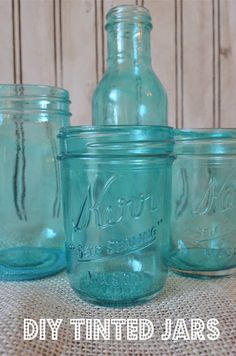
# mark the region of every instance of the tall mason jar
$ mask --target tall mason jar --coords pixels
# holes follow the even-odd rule
[[[151,58],[150,33],[152,28],[151,16],[149,10],[143,7],[134,5],[123,5],[112,8],[106,16],[107,44],[107,69],[104,75],[93,94],[92,107],[93,125],[167,125],[167,95],[165,90],[159,79],[154,72],[152,67]]]
[[[60,152],[65,229],[66,237],[66,254],[68,271],[71,285],[83,299],[96,304],[107,306],[125,306],[143,303],[154,297],[164,286],[167,274],[169,230],[171,173],[173,142],[172,129],[166,127],[150,126],[106,126],[102,127],[73,127],[65,128],[60,131]]]
[[[38,85],[17,85],[0,85],[0,153],[1,161],[0,184],[0,280],[24,280],[44,277],[55,273],[64,268],[65,264],[63,244],[64,237],[62,216],[59,171],[57,159],[57,141],[56,136],[60,127],[69,124],[69,97],[67,91],[54,87]]]
[[[228,275],[236,271],[236,129],[230,129],[197,129],[195,130],[176,130],[176,142],[175,147],[176,159],[173,165],[172,192],[172,209],[170,251],[170,267],[176,272],[189,276],[202,278]]]

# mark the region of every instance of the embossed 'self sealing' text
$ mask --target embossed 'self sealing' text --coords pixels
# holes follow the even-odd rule
[[[104,244],[99,244],[89,246],[80,244],[76,245],[71,243],[68,245],[68,249],[74,251],[78,260],[80,261],[82,260],[84,261],[94,259],[100,257],[107,257],[123,253],[127,251],[131,252],[141,248],[145,248],[155,241],[157,237],[157,227],[153,225],[153,227],[144,231],[131,236],[132,237],[128,237],[117,239],[109,240]],[[159,224],[163,221],[162,219],[157,223]]]

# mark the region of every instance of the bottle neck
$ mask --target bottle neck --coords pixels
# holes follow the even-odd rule
[[[108,69],[115,67],[129,68],[134,67],[151,67],[150,38],[150,28],[149,28],[142,24],[135,23],[131,24],[123,23],[117,23],[107,28],[108,34],[108,56],[107,61],[108,65]]]

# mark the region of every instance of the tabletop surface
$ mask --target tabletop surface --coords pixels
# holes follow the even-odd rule
[[[0,355],[28,355],[32,356],[63,355],[171,355],[184,355],[188,356],[201,355],[212,355],[217,356],[236,355],[236,276],[209,280],[202,280],[186,278],[170,274],[167,281],[165,289],[151,302],[145,305],[132,308],[115,309],[93,306],[81,301],[77,294],[71,289],[65,272],[58,275],[42,280],[27,282],[0,282]],[[110,335],[106,335],[107,341],[100,333],[99,340],[94,340],[94,328],[86,329],[86,325],[81,325],[80,340],[75,340],[75,326],[72,319],[85,320],[99,319],[104,326],[104,319],[109,319],[110,327]],[[111,320],[120,318],[127,320],[134,319],[134,335],[138,340],[128,340],[126,323],[122,327],[121,341],[117,339]],[[148,340],[139,340],[140,336],[135,325],[139,325],[141,319],[148,319],[154,328],[152,335]],[[191,319],[202,319],[206,329],[202,332],[204,340],[192,340]],[[57,340],[51,340],[52,334],[47,319],[62,320],[58,330]],[[34,319],[33,326],[29,325],[29,333],[36,331],[35,338],[31,340],[24,340],[24,333],[26,329],[24,325],[24,319]],[[208,319],[217,319],[218,323],[217,328],[220,333],[219,337],[208,329]],[[167,323],[170,323],[167,319],[171,319],[171,336],[168,340],[163,340]],[[45,319],[40,323],[38,319]],[[208,339],[212,335],[214,340]]]

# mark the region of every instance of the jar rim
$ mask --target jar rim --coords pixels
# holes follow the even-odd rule
[[[58,137],[61,138],[67,138],[67,137],[79,135],[85,133],[107,133],[117,133],[121,132],[129,134],[136,131],[140,131],[145,130],[150,132],[152,131],[157,133],[160,132],[173,132],[174,130],[171,126],[151,125],[104,125],[99,126],[85,125],[76,125],[78,126],[72,125],[74,126],[67,126],[63,127],[60,129]]]
[[[41,84],[0,84],[0,98],[7,98],[7,97],[11,98],[36,97],[47,97],[64,100],[69,102],[69,93],[66,89],[54,86]]]
[[[173,128],[164,126],[134,125],[116,125],[110,126],[69,126],[61,128],[58,135],[60,142],[60,156],[58,157],[60,160],[72,157],[109,157],[114,156],[119,157],[138,156],[155,156],[159,155],[166,156],[170,156],[173,152],[174,139]]]
[[[174,133],[175,139],[176,142],[193,141],[197,140],[218,139],[223,139],[236,138],[236,128],[185,128],[183,129],[174,129]]]

